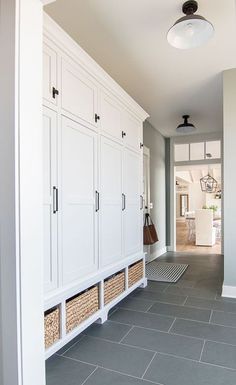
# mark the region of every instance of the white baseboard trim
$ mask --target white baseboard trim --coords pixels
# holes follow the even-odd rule
[[[158,258],[167,252],[167,247],[164,247],[156,251],[150,255],[150,259],[147,261],[150,262]]]
[[[173,252],[177,250],[174,250],[172,246],[167,246],[166,248],[168,253],[169,252]]]
[[[236,286],[231,286],[223,285],[222,292],[222,297],[225,297],[236,298]]]

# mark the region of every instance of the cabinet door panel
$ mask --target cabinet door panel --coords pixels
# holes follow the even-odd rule
[[[58,279],[57,238],[57,214],[53,214],[53,186],[57,184],[57,155],[56,151],[57,145],[57,116],[55,112],[45,107],[44,106],[43,113],[43,163],[44,209],[43,207],[44,215],[44,282],[45,292],[51,291],[57,287]]]
[[[67,284],[77,279],[82,278],[85,274],[89,274],[97,269],[97,215],[95,211],[96,170],[97,162],[97,139],[96,134],[80,125],[64,117],[62,123],[61,148],[61,185],[62,195],[61,199],[62,209],[62,258],[63,284]]]
[[[126,111],[125,111],[123,115],[123,119],[122,126],[126,134],[124,144],[125,142],[125,145],[137,151],[140,151],[140,144],[142,141],[142,123],[131,114]]]
[[[43,47],[43,98],[56,106],[57,104],[58,97],[53,98],[53,92],[52,94],[53,87],[57,88],[57,53],[50,47],[46,44],[44,44]]]
[[[126,203],[124,213],[124,253],[125,257],[142,251],[142,210],[140,209],[141,203],[140,205],[141,171],[141,156],[130,150],[125,149],[124,156],[124,164],[123,168],[124,178],[124,192],[126,196]]]
[[[100,259],[102,267],[112,263],[118,262],[122,256],[122,147],[111,140],[101,137],[101,157],[100,178],[101,190],[100,225]]]
[[[122,140],[122,111],[120,106],[117,100],[111,95],[106,92],[102,91],[101,94],[101,128],[103,132],[107,134],[116,139]]]
[[[86,73],[83,69],[76,65],[72,65],[68,62],[62,59],[62,108],[66,111],[81,119],[95,126],[98,124],[95,121],[95,114],[97,111],[97,87],[95,83],[90,75]]]

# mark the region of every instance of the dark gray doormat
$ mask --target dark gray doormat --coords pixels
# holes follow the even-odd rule
[[[184,273],[188,267],[190,265],[186,264],[167,263],[163,263],[154,261],[149,263],[146,266],[146,278],[149,280],[163,282],[167,282],[174,283],[178,281]]]

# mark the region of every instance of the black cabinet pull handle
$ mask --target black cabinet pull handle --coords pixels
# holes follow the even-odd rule
[[[142,144],[144,143],[140,143],[140,149],[142,149],[144,145]]]
[[[126,132],[122,131],[122,137],[123,139],[126,135]]]
[[[98,191],[96,190],[95,192],[96,196],[96,200],[95,207],[96,205],[95,211],[98,212],[100,208],[100,195]]]
[[[122,210],[123,212],[126,208],[126,196],[123,192],[122,194]]]
[[[95,121],[97,124],[98,120],[100,120],[100,117],[96,112],[95,117]]]
[[[58,211],[58,190],[54,185],[53,187],[53,212],[55,215]]]
[[[59,95],[59,91],[54,87],[52,89],[52,96],[55,100],[57,94],[58,95]]]
[[[142,195],[140,195],[140,201],[141,205],[140,206],[140,210],[143,210],[144,206],[144,200]]]

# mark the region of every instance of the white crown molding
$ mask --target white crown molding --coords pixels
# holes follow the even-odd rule
[[[106,73],[104,69],[97,64],[96,61],[91,58],[70,36],[48,15],[44,11],[44,34],[47,38],[52,40],[57,46],[65,52],[69,54],[75,60],[87,71],[101,83],[105,87],[110,91],[134,113],[138,117],[144,122],[149,116],[127,92],[120,86]]]

